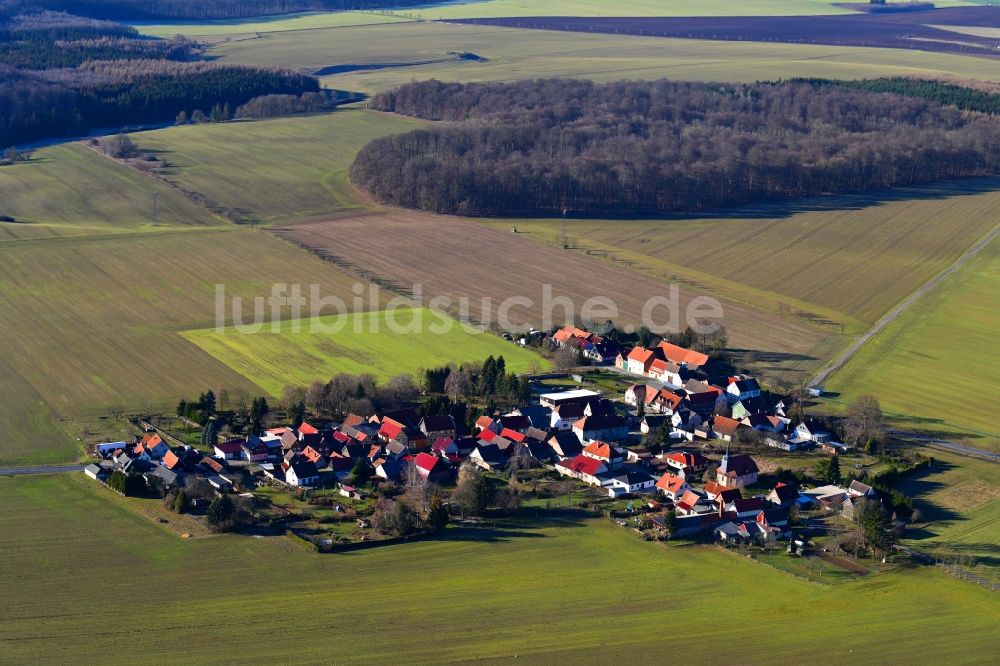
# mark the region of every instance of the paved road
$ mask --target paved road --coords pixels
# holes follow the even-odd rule
[[[84,469],[84,465],[65,465],[63,466],[43,466],[0,469],[0,476],[15,476],[37,474],[62,473],[71,472],[79,472]]]
[[[858,339],[840,356],[812,379],[811,384],[821,386],[833,374],[849,361],[857,351],[908,309],[918,300],[969,261],[990,242],[1000,234],[1000,224],[988,234],[979,240],[961,256],[949,267],[931,279],[884,316],[867,332]]]

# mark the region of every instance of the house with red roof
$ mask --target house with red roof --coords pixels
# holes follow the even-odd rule
[[[172,450],[168,450],[164,456],[162,457],[161,464],[172,471],[178,471],[182,468],[181,460]]]
[[[677,501],[686,492],[692,488],[683,477],[668,472],[662,475],[656,483],[656,487],[663,495],[672,500]]]
[[[655,353],[651,350],[638,346],[632,349],[628,354],[626,358],[626,370],[633,374],[646,375],[652,363],[656,358]]]
[[[598,459],[581,454],[574,458],[561,461],[556,464],[556,470],[562,475],[578,479],[590,485],[599,487],[603,484],[603,480],[598,476],[609,471],[605,463]]]
[[[242,456],[242,447],[246,440],[233,440],[221,443],[214,445],[214,450],[215,456],[227,460],[239,460]]]
[[[619,450],[607,442],[597,441],[593,441],[583,449],[582,455],[602,461],[609,470],[618,467],[623,463],[624,459]]]
[[[450,473],[450,465],[446,460],[438,456],[425,452],[421,452],[414,457],[411,463],[421,478],[434,482],[444,480]]]
[[[692,370],[697,369],[708,362],[709,358],[706,354],[678,346],[665,341],[661,341],[657,348],[662,352],[665,359],[672,362]]]
[[[691,452],[678,450],[667,453],[660,457],[668,466],[682,473],[686,477],[695,474],[703,472],[707,469],[709,462],[707,458],[697,451]]]
[[[134,456],[144,460],[161,460],[171,448],[162,439],[158,433],[146,433],[133,449]]]

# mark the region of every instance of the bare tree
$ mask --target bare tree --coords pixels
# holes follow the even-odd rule
[[[879,444],[884,437],[884,416],[878,400],[874,396],[864,395],[857,398],[848,409],[845,424],[845,437],[856,446],[864,447],[868,451]]]
[[[553,356],[553,362],[557,370],[562,373],[569,373],[579,362],[579,351],[568,345],[563,345],[557,350]]]

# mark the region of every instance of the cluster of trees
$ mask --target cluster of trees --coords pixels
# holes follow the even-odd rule
[[[237,18],[310,11],[367,10],[413,5],[412,0],[15,0],[6,4],[18,7],[22,6],[39,7],[59,11],[70,11],[83,16],[119,20],[134,20],[158,18],[169,18],[190,20],[203,19]]]
[[[231,111],[261,96],[318,93],[320,87],[316,78],[288,70],[240,65],[227,65],[198,60],[202,47],[183,38],[160,40],[144,38],[129,26],[57,12],[18,7],[17,3],[0,3],[0,109],[0,146],[29,142],[43,138],[82,134],[94,129],[173,120],[179,112],[191,109],[218,109],[218,115],[232,116]]]
[[[1000,94],[960,85],[933,80],[902,77],[888,77],[876,79],[844,80],[832,80],[816,78],[806,79],[793,79],[792,82],[804,82],[816,87],[837,86],[862,90],[878,93],[890,93],[932,101],[942,104],[955,106],[963,110],[978,112],[994,115],[1000,115]]]
[[[634,215],[692,211],[738,205],[770,198],[860,191],[1000,172],[1000,125],[990,116],[903,95],[805,83],[715,84],[662,81],[601,84],[573,80],[538,80],[513,83],[455,84],[432,81],[412,83],[373,97],[372,108],[451,123],[375,140],[360,151],[351,169],[351,179],[385,203],[444,213],[475,215]]]
[[[142,496],[145,492],[147,487],[144,479],[141,475],[134,473],[127,474],[117,468],[110,475],[107,482],[108,486],[113,490],[124,496]]]
[[[282,94],[273,94],[261,96],[253,99],[236,109],[234,117],[238,119],[258,119],[305,113],[314,113],[330,110],[352,97],[349,93],[325,89],[317,92],[307,92],[300,95]]]
[[[326,382],[318,380],[306,387],[289,386],[284,389],[280,404],[292,420],[302,417],[306,410],[319,414],[342,415],[349,413],[369,414],[379,409],[392,409],[411,403],[420,393],[411,375],[401,374],[393,377],[380,385],[374,375],[366,374],[354,375],[346,373],[339,373]]]
[[[456,399],[471,397],[495,398],[505,402],[525,402],[530,395],[530,383],[527,377],[521,377],[507,372],[503,355],[495,358],[491,354],[481,366],[469,364],[456,367],[449,366],[425,370],[425,387],[427,391],[446,394]]]
[[[208,419],[216,414],[217,402],[214,391],[210,390],[199,395],[197,400],[190,401],[183,399],[179,401],[175,411],[176,415],[196,422],[202,425],[206,424]]]

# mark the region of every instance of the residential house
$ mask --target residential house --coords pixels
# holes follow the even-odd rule
[[[765,499],[770,503],[777,506],[786,507],[794,503],[799,498],[799,493],[796,487],[794,486],[779,482],[768,494]]]
[[[704,484],[704,491],[708,499],[716,503],[725,504],[743,496],[739,488],[728,488],[713,481]]]
[[[820,444],[829,441],[831,438],[830,434],[815,421],[808,420],[800,423],[795,429],[795,435],[799,438]]]
[[[425,452],[417,453],[412,462],[417,473],[423,479],[433,482],[440,482],[446,479],[450,473],[450,466],[447,461],[440,457]]]
[[[582,445],[577,436],[571,432],[556,432],[546,441],[560,459],[574,458],[582,453]]]
[[[593,441],[583,449],[582,455],[588,457],[602,461],[609,470],[617,468],[624,462],[624,458],[619,450],[610,444],[599,441]]]
[[[609,494],[612,498],[627,494],[640,494],[652,492],[655,484],[656,480],[646,472],[638,471],[627,471],[611,477],[607,484]]]
[[[556,470],[562,475],[578,479],[590,485],[596,486],[600,487],[603,483],[603,479],[598,476],[608,471],[606,464],[601,460],[581,454],[575,458],[561,461],[556,464]]]
[[[714,387],[710,387],[709,389],[701,392],[691,393],[687,396],[685,403],[691,410],[699,414],[703,421],[708,419],[725,406],[726,401],[720,390]]]
[[[685,478],[689,478],[702,473],[707,469],[709,462],[701,453],[678,450],[667,453],[660,456],[664,463],[673,469],[681,476]]]
[[[242,451],[242,457],[249,462],[258,463],[268,460],[270,454],[270,450],[266,444],[253,436],[250,440],[243,442],[241,447]]]
[[[440,438],[450,438],[454,439],[456,436],[456,428],[454,420],[451,415],[438,415],[436,416],[426,416],[421,419],[419,426],[420,431],[424,433],[428,440],[432,442]]]
[[[762,511],[756,517],[756,523],[763,533],[763,538],[767,539],[778,538],[783,539],[791,537],[791,527],[787,508],[776,508]]]
[[[160,460],[171,449],[158,433],[146,433],[133,449],[135,456],[140,457],[145,460]]]
[[[664,426],[670,423],[667,416],[662,414],[650,414],[644,416],[640,422],[640,432],[644,434],[654,433]]]
[[[742,425],[739,421],[722,415],[716,415],[713,420],[711,430],[715,437],[723,441],[730,442],[736,433]]]
[[[732,418],[740,420],[758,413],[769,413],[771,410],[766,400],[760,396],[739,400],[733,404],[731,411]]]
[[[315,464],[311,461],[299,456],[293,458],[290,462],[286,463],[285,474],[285,481],[288,485],[295,486],[313,486],[318,484],[319,480],[319,472]]]
[[[656,488],[665,496],[674,501],[678,501],[683,494],[692,488],[684,478],[672,473],[664,473],[656,483]]]
[[[586,416],[573,424],[573,431],[582,444],[586,444],[596,440],[621,440],[627,437],[628,432],[625,419],[619,416],[602,414],[603,415]]]
[[[645,375],[647,374],[653,361],[656,359],[655,353],[651,350],[636,345],[628,354],[626,358],[626,370],[632,374]]]
[[[469,456],[469,461],[483,469],[490,471],[495,471],[503,469],[507,464],[507,458],[497,444],[479,444],[472,452]]]
[[[404,464],[402,460],[393,458],[385,460],[375,466],[375,475],[388,481],[399,482],[402,478]]]
[[[718,468],[716,482],[720,485],[729,488],[741,488],[755,484],[757,481],[759,470],[755,461],[748,454],[742,454],[731,456],[727,452]]]
[[[658,348],[666,360],[694,371],[708,362],[709,358],[706,354],[678,346],[665,341],[660,341]]]
[[[237,460],[241,458],[243,453],[243,445],[246,443],[245,440],[234,440],[214,445],[214,450],[215,456],[227,460]]]
[[[752,378],[737,378],[726,386],[726,396],[728,401],[732,403],[761,396],[761,388],[757,380]]]
[[[853,497],[877,498],[877,493],[872,487],[857,480],[852,480],[847,489],[848,494]]]

